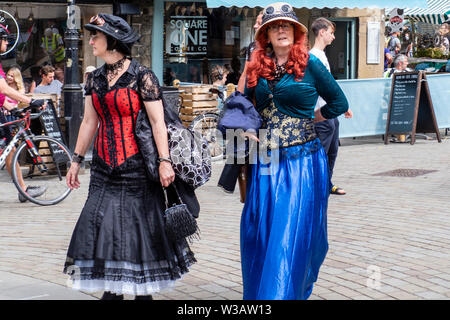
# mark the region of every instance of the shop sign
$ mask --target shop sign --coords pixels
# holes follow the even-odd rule
[[[206,16],[171,16],[167,25],[166,26],[166,54],[171,55],[181,56],[188,55],[207,55],[207,41],[208,21]]]
[[[389,14],[389,25],[391,29],[391,32],[401,32],[403,31],[404,19],[404,10],[402,9],[394,8]]]
[[[2,56],[6,55],[12,51],[16,46],[19,40],[19,26],[17,22],[11,14],[3,10],[0,10],[0,24],[6,27],[10,33],[10,37],[9,35],[8,40],[9,43],[6,52],[0,54]]]

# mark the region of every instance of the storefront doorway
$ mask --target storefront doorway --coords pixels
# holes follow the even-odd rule
[[[326,48],[326,54],[330,64],[331,72],[336,79],[351,79],[356,78],[356,42],[355,29],[356,19],[348,18],[328,18],[336,24],[335,39],[331,45]]]

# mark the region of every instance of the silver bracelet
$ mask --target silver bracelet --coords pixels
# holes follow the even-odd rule
[[[78,154],[79,153],[74,153],[72,157],[72,161],[80,164],[84,161],[85,157]]]
[[[170,158],[160,157],[158,159],[159,164],[160,163],[165,161],[166,162],[172,163],[172,160]]]

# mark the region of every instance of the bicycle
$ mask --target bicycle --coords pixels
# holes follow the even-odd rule
[[[211,160],[214,161],[222,160],[226,152],[225,145],[225,141],[221,132],[217,128],[219,121],[221,109],[218,108],[216,112],[206,112],[201,114],[194,118],[188,128],[199,133],[207,140],[211,156]],[[212,93],[217,93],[217,89],[214,88],[209,91]]]
[[[17,132],[9,144],[0,149],[0,168],[4,165],[7,157],[11,152],[15,146],[19,145],[16,150],[11,163],[12,169],[12,178],[14,183],[20,194],[33,203],[44,206],[57,204],[63,200],[70,194],[71,190],[66,184],[65,178],[65,174],[70,168],[72,156],[68,148],[63,144],[57,140],[47,136],[33,134],[30,129],[31,120],[39,118],[44,111],[37,113],[31,113],[31,107],[22,108],[18,119],[7,123],[1,124],[0,127],[6,127],[13,126],[17,127]],[[23,178],[28,186],[31,181],[46,188],[45,193],[35,198],[31,196],[20,187],[17,176],[18,174],[17,168],[20,168]]]

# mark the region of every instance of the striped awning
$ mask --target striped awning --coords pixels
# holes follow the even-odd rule
[[[290,3],[293,7],[298,8],[343,8],[378,8],[395,7],[399,8],[414,7],[426,8],[426,0],[206,0],[208,8],[217,8],[222,6],[227,7],[264,7],[272,3],[280,1]]]
[[[446,21],[450,18],[450,0],[427,0],[428,8],[415,8],[405,9],[404,16],[406,18],[413,21],[419,21],[432,24],[440,24]]]

